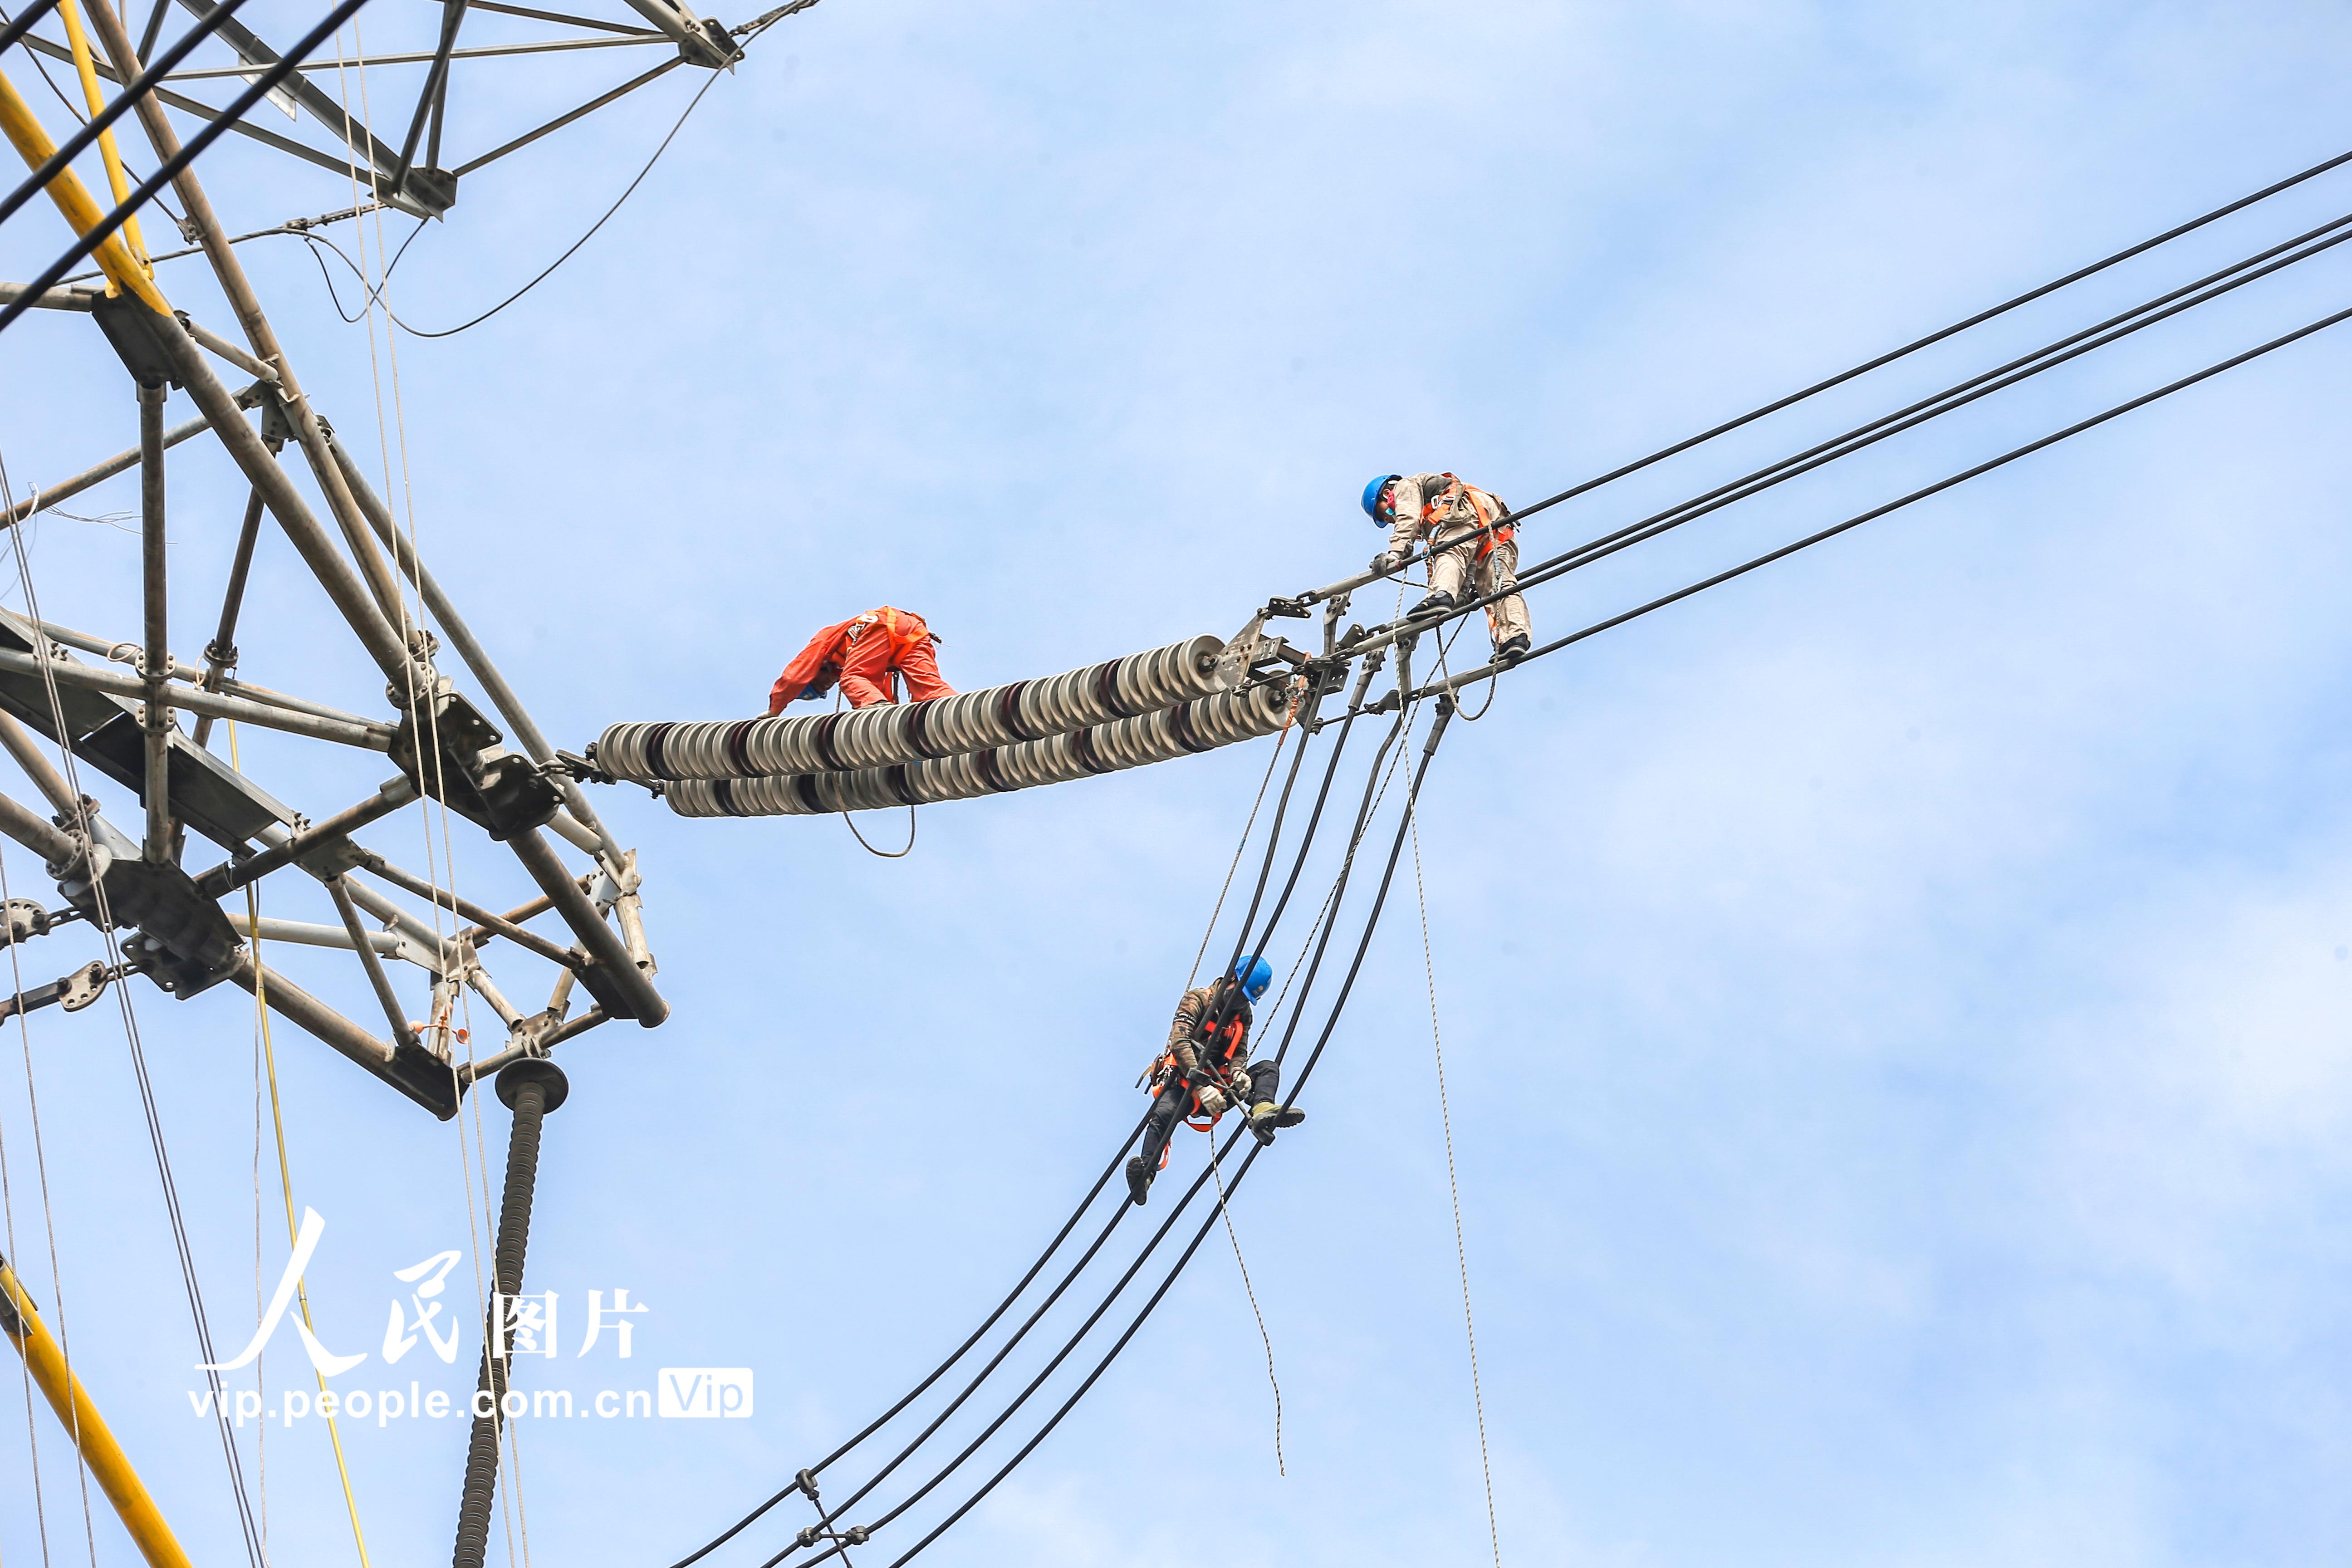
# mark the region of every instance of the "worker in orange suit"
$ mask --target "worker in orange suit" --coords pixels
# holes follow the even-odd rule
[[[898,678],[903,677],[908,700],[922,701],[956,694],[940,676],[933,648],[939,639],[919,615],[885,605],[821,630],[786,667],[771,690],[767,711],[774,716],[794,699],[819,700],[837,682],[853,708],[898,700],[894,689]]]

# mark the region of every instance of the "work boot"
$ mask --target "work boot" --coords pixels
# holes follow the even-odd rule
[[[1407,612],[1407,619],[1417,619],[1446,613],[1454,607],[1455,601],[1450,593],[1441,590],[1433,592]]]
[[[1125,1167],[1127,1183],[1131,1201],[1136,1206],[1144,1206],[1155,1173],[1140,1155],[1129,1156]]]
[[[1295,1107],[1286,1110],[1270,1100],[1260,1102],[1250,1110],[1247,1125],[1261,1145],[1269,1145],[1274,1142],[1276,1131],[1297,1126],[1306,1119],[1306,1111]]]
[[[1529,651],[1531,640],[1528,634],[1518,632],[1507,638],[1496,650],[1497,659],[1507,665],[1514,665],[1525,657]]]

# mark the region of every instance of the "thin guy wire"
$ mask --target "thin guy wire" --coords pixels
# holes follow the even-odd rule
[[[116,974],[115,992],[169,1224],[199,1347],[207,1363],[216,1361],[188,1238],[130,993],[104,879],[91,865],[91,890],[109,966]],[[224,1386],[217,1372],[206,1372],[232,1489],[249,1554],[259,1568],[258,1545],[228,1416],[220,1401]],[[62,773],[76,800],[75,816],[85,844],[94,849],[97,841],[91,824],[90,799],[79,785],[78,765],[70,745],[58,742]],[[14,540],[14,549],[28,615],[37,625],[44,621],[22,537]],[[45,652],[40,668],[55,734],[62,736],[68,732],[53,669]],[[48,642],[44,633],[39,639],[45,650]]]
[[[41,1194],[61,1358],[68,1380],[72,1375],[70,1340],[64,1280],[57,1241],[52,1198],[46,1168],[45,1143],[39,1119],[27,1015],[21,1006],[22,990],[20,955],[11,942],[10,959],[19,1006],[16,1016],[24,1062],[38,1181]],[[67,1425],[72,1439],[91,1567],[97,1568],[94,1520],[89,1503],[87,1468],[81,1461],[82,1449],[78,1405]],[[0,460],[0,504],[14,508],[13,491],[4,463]],[[30,583],[26,565],[26,545],[19,538],[14,551],[19,569],[20,585]],[[5,879],[5,858],[0,857],[0,879]],[[38,489],[34,489],[31,499],[37,502]]]
[[[1290,721],[1287,716],[1253,804],[1241,837],[1216,900],[1185,984],[1187,992],[1196,984],[1200,967],[1244,853],[1290,728]],[[1291,713],[1295,715],[1297,703],[1294,699]]]
[[[44,1568],[48,1568],[51,1559],[47,1528],[45,1498],[41,1482],[37,1426],[29,1360],[19,1357],[19,1371],[26,1418],[29,1462],[37,1538]],[[4,1219],[8,1258],[20,1257],[16,1232],[12,1184],[8,1172],[5,1133],[0,1133],[0,1219]],[[23,1028],[26,1013],[18,943],[11,940],[9,946],[15,1004],[14,1015]],[[14,900],[6,875],[5,849],[0,849],[0,906]],[[27,1089],[29,1100],[32,1077],[28,1034],[26,1044]],[[43,1181],[46,1211],[46,1177]]]

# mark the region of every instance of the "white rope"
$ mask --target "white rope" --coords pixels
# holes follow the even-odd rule
[[[1433,954],[1430,936],[1416,815],[1411,825],[1435,1065],[1465,1317],[1470,1371],[1479,1437],[1491,1544],[1496,1568],[1501,1565],[1488,1441],[1475,1343],[1465,1236],[1434,983]]]
[[[1274,1402],[1273,1440],[1279,1475],[1287,1479],[1282,1442],[1282,1402],[1269,1332],[1252,1285],[1226,1202],[1219,1162],[1219,1152],[1213,1121],[1208,1141],[1209,1166],[1217,1196],[1218,1211],[1231,1243],[1244,1289],[1265,1348],[1266,1369]]]
[[[446,888],[454,903],[457,883],[436,710],[422,704],[413,679],[405,694],[412,730],[423,731],[432,752],[436,787],[422,818],[425,879],[432,893],[432,922],[440,974],[449,986],[449,1001],[427,1026],[438,1026],[451,1059],[452,1089],[461,1095],[467,1078],[458,1075],[456,1047],[461,1037],[468,1070],[476,1060],[470,993],[465,982],[473,954],[456,931],[444,929],[441,893]],[[396,443],[400,465],[400,488],[411,559],[421,562],[413,480],[394,331],[385,325],[383,358],[379,360],[377,310],[390,314],[388,270],[372,279],[365,222],[355,224],[376,421],[385,491],[393,489],[392,459]],[[484,1279],[482,1258],[495,1253],[493,1206],[479,1095],[472,1097],[473,1150],[466,1148],[466,1117],[458,1117],[458,1148],[476,1290],[477,1321],[484,1324],[486,1336],[499,1331],[491,1316],[496,1281]],[[516,1558],[519,1534],[521,1562],[529,1568],[530,1552],[522,1489],[520,1431],[511,1422],[501,1424],[499,1508],[510,1564]],[[353,19],[353,63],[346,68],[338,35],[340,81],[344,110],[350,111],[350,75],[358,76],[362,123],[370,120],[369,89],[362,33]],[[421,581],[399,586],[400,633],[404,648],[426,620]],[[378,172],[371,161],[367,173],[367,200],[373,204],[378,259],[387,254]],[[346,154],[355,206],[361,205],[356,149]],[[386,426],[384,398],[385,362],[389,363],[393,399],[391,427]],[[435,806],[438,805],[440,850],[436,854]]]

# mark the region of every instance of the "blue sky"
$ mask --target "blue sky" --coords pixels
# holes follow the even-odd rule
[[[1675,1568],[1742,1563],[2297,1563],[2341,1557],[2352,764],[2343,736],[2347,342],[2325,335],[1817,551],[1529,668],[1435,764],[1422,840],[1505,1560]],[[2343,151],[2336,15],[2315,6],[1211,6],[1109,14],[1096,7],[832,0],[775,29],[718,85],[635,196],[545,284],[483,326],[392,351],[331,310],[317,266],[294,240],[242,248],[313,398],[370,463],[403,433],[417,529],[428,555],[560,744],[618,721],[748,712],[814,626],[885,600],[918,609],[960,687],[1056,671],[1202,632],[1356,567],[1377,544],[1354,496],[1370,473],[1445,468],[1525,502]],[[634,790],[598,797],[647,869],[647,914],[673,1022],[566,1047],[532,1236],[530,1279],[579,1309],[623,1286],[650,1305],[630,1363],[571,1353],[541,1386],[647,1386],[658,1366],[751,1365],[751,1420],[525,1426],[529,1548],[550,1561],[666,1564],[878,1411],[951,1346],[1019,1273],[1140,1109],[1134,1070],[1165,1027],[1265,764],[1263,746],[1042,793],[925,811],[915,852],[869,858],[837,821],[682,822]],[[1287,1477],[1232,1249],[1213,1237],[1158,1316],[1076,1415],[926,1562],[1417,1563],[1487,1555],[1477,1435],[1411,883],[1304,1102],[1313,1119],[1255,1172],[1234,1208],[1280,1376]],[[29,1031],[67,1318],[79,1364],[199,1561],[236,1556],[216,1444],[184,1404],[195,1359],[119,1021],[110,1004]],[[1538,637],[1554,636],[2345,306],[2335,254],[1953,419],[1544,591]],[[320,1335],[372,1350],[392,1273],[467,1233],[467,1175],[505,1126],[435,1124],[291,1029],[277,1033],[297,1197],[330,1221],[310,1281]],[[1549,514],[1527,531],[1549,554],[2341,213],[2338,174],[2018,316]],[[257,1194],[251,1018],[227,992],[135,1006],[216,1332],[245,1333],[285,1254],[273,1158]],[[390,294],[407,321],[454,324],[502,298],[609,204],[700,83],[685,72],[471,179],[448,222],[419,238]],[[131,444],[131,402],[87,321],[40,315],[0,342],[0,453],[19,492]],[[436,1558],[450,1539],[463,1434],[453,1421],[346,1434],[374,1560]],[[381,678],[351,650],[274,532],[257,568],[248,678],[365,711]],[[205,637],[244,492],[217,452],[174,454],[175,648]],[[53,618],[135,635],[137,542],[130,532],[50,517],[30,537]],[[273,1428],[267,1453],[273,1548],[285,1561],[348,1561],[349,1533],[322,1430]],[[508,68],[453,110],[453,139],[488,144],[620,79],[609,59]],[[205,177],[240,232],[350,203],[350,184],[228,144]],[[247,763],[290,804],[324,815],[388,772],[382,761],[247,734]],[[19,1258],[54,1301],[14,1030],[1,1131]],[[0,1556],[39,1561],[19,1384],[0,1379]],[[84,1561],[81,1511],[46,1412],[37,1421],[48,1555]],[[22,279],[55,252],[61,227],[29,208],[0,236],[0,275]],[[459,837],[457,881],[504,908],[522,876],[478,837]],[[437,12],[387,0],[363,15],[375,53],[425,39]],[[200,269],[164,268],[167,292],[200,320],[229,324]],[[284,967],[365,1016],[353,976],[299,952]],[[35,984],[84,961],[85,932],[26,950]],[[270,885],[264,910],[327,920],[316,888]],[[265,35],[291,37],[310,13],[255,0]],[[369,841],[421,861],[415,814]],[[534,1005],[545,979],[508,954],[494,971]],[[289,1340],[268,1356],[272,1387],[304,1374]],[[69,510],[136,506],[120,480]],[[128,1563],[101,1512],[95,1554]]]

